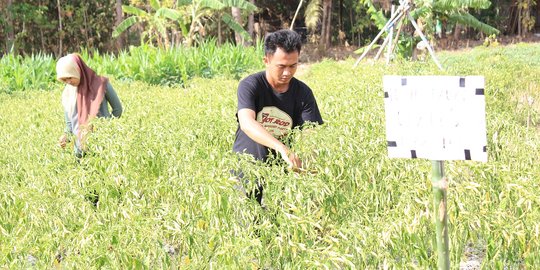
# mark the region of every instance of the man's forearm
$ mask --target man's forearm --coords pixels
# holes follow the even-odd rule
[[[250,119],[242,122],[240,126],[242,130],[250,138],[256,142],[260,144],[275,150],[279,152],[284,151],[288,151],[288,148],[281,142],[277,139],[272,136],[262,125],[255,120]]]

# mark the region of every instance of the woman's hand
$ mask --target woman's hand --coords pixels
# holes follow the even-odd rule
[[[66,134],[61,135],[58,141],[58,146],[62,148],[65,148],[67,144],[68,140],[68,138]]]

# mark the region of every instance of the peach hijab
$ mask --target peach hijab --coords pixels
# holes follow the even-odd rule
[[[77,88],[77,95],[76,100],[78,120],[80,126],[85,125],[91,119],[97,116],[101,104],[104,98],[105,92],[107,88],[108,78],[102,76],[98,76],[92,69],[87,66],[78,54],[68,54],[58,60],[56,67],[57,73],[57,79],[73,77],[79,78],[80,82],[79,86]]]

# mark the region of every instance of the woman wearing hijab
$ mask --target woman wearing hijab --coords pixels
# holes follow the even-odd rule
[[[59,138],[59,146],[64,148],[72,135],[75,135],[75,152],[78,157],[81,157],[86,149],[86,140],[88,135],[92,130],[92,125],[91,120],[96,117],[120,117],[122,113],[122,105],[115,91],[107,78],[102,76],[98,76],[94,71],[87,66],[78,54],[70,54],[59,59],[56,66],[57,75],[57,79],[66,84],[62,94],[62,103],[64,110],[66,125],[65,133]],[[107,105],[110,104],[112,109],[112,116]]]

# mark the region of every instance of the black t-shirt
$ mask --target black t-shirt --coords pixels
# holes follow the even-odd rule
[[[264,71],[251,75],[241,81],[238,87],[238,110],[246,108],[253,110],[256,114],[256,119],[271,134],[278,139],[296,127],[302,125],[306,122],[311,122],[321,124],[323,123],[315,98],[312,91],[307,85],[293,77],[289,84],[289,89],[284,93],[279,93],[273,90],[266,78]],[[269,148],[257,143],[247,136],[238,125],[235,141],[233,147],[234,152],[251,154],[258,160],[266,160],[269,152]]]

